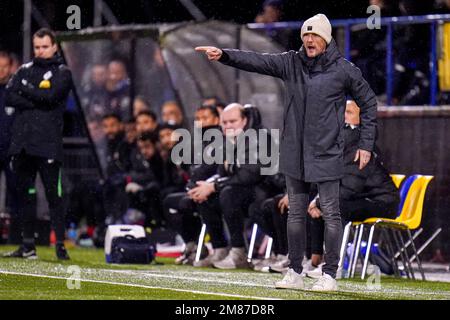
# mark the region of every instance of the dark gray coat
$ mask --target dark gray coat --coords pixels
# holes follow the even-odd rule
[[[219,61],[227,65],[248,71],[278,77],[284,81],[286,88],[286,92],[280,150],[280,172],[291,177],[308,182],[317,182],[340,179],[343,172],[343,139],[344,117],[347,95],[352,97],[361,109],[361,135],[358,148],[372,152],[375,140],[377,103],[375,95],[356,66],[342,57],[337,48],[336,44],[333,39],[324,53],[314,59],[309,59],[302,47],[298,52],[292,51],[279,54],[265,54],[229,49],[223,49],[224,53]]]

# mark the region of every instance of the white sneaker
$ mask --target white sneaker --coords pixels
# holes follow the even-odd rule
[[[286,289],[303,290],[304,286],[303,277],[292,269],[290,267],[282,280],[275,283],[275,288],[280,289]]]
[[[315,291],[336,291],[337,289],[337,284],[336,280],[329,275],[324,273],[317,281],[310,290]]]
[[[312,266],[312,268],[307,271],[305,273],[307,277],[311,278],[316,279],[320,278],[323,274],[322,269],[322,265],[324,264],[320,264],[320,265],[316,267]]]
[[[252,263],[254,272],[255,271],[264,272],[269,272],[269,266],[272,264],[277,262],[276,257],[274,254],[272,257],[266,258],[255,263]]]
[[[276,263],[272,264],[269,266],[269,270],[272,272],[281,273],[285,273],[288,271],[289,267],[290,261],[287,255],[286,256],[282,255],[278,255],[277,258],[278,261]]]
[[[245,248],[232,248],[229,252],[228,254],[223,260],[214,262],[213,265],[215,268],[222,269],[232,269],[245,268],[249,268],[249,264],[247,260],[247,257],[245,252]]]
[[[194,267],[211,267],[216,262],[222,260],[226,257],[228,253],[228,249],[226,248],[215,248],[213,254],[208,256],[204,259],[198,261],[194,261],[193,264]]]

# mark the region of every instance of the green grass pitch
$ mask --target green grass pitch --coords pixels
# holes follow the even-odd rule
[[[238,270],[226,271],[207,268],[196,268],[188,266],[175,266],[171,258],[156,258],[160,264],[142,265],[114,265],[105,263],[103,250],[78,248],[68,250],[72,260],[65,262],[56,261],[53,248],[38,247],[39,260],[6,259],[0,257],[0,300],[16,299],[75,300],[94,300],[105,299],[122,300],[143,299],[190,300],[237,299],[241,300],[266,299],[310,300],[347,299],[428,299],[432,300],[443,299],[450,300],[450,283],[426,281],[413,281],[388,277],[381,277],[378,287],[373,285],[378,283],[373,277],[366,281],[355,279],[338,280],[339,291],[332,293],[316,293],[309,291],[277,290],[273,284],[283,276],[279,274],[259,273],[248,270]],[[0,246],[0,254],[15,248],[10,246]],[[305,279],[305,284],[310,288],[314,280]],[[76,285],[78,277],[81,281],[78,288]]]

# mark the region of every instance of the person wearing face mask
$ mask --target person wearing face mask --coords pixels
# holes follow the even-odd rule
[[[343,142],[344,112],[347,96],[351,96],[361,108],[360,137],[354,159],[359,161],[359,169],[363,169],[369,162],[375,141],[377,104],[375,95],[357,67],[342,57],[332,36],[332,27],[327,17],[319,13],[304,22],[301,29],[301,37],[303,44],[299,51],[292,51],[276,54],[258,53],[232,49],[223,49],[205,46],[194,48],[198,51],[206,53],[208,59],[247,71],[277,77],[283,80],[286,88],[285,104],[283,112],[283,125],[280,146],[280,172],[285,174],[290,207],[288,218],[288,250],[291,263],[288,271],[282,280],[274,284],[277,288],[301,290],[305,288],[301,274],[306,242],[306,219],[311,183],[317,183],[321,201],[323,217],[325,224],[325,264],[323,268],[323,274],[313,286],[312,291],[337,291],[336,273],[339,260],[339,248],[342,236],[342,229],[339,205],[339,180],[343,174]]]

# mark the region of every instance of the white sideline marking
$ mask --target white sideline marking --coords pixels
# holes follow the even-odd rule
[[[198,278],[186,276],[166,275],[158,273],[148,272],[142,272],[141,275],[158,278],[163,278],[174,279],[194,281],[201,282],[206,282],[224,284],[231,284],[243,286],[259,287],[266,288],[274,288],[276,287],[257,283],[237,281],[234,281],[215,279]],[[136,272],[129,270],[115,270],[99,269],[101,270],[109,272],[136,275]]]
[[[162,287],[142,285],[136,284],[132,284],[117,282],[104,281],[100,280],[84,279],[70,279],[73,280],[79,280],[83,282],[87,282],[104,284],[117,285],[150,289],[158,289],[189,293],[208,295],[222,296],[239,298],[261,300],[282,300],[278,298],[263,297],[251,296],[240,295],[216,292],[209,292],[203,291],[182,289]],[[69,278],[62,277],[58,276],[54,276],[35,274],[15,272],[6,271],[0,270],[0,274],[5,274],[34,277],[64,280],[68,280]]]

